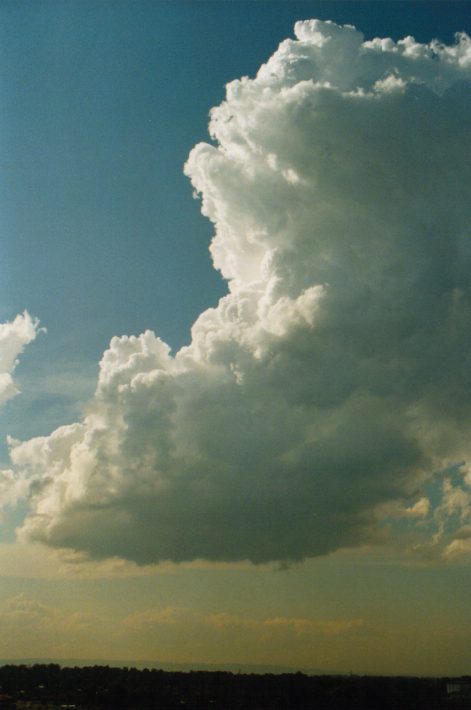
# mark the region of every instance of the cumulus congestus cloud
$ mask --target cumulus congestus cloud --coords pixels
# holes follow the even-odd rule
[[[366,42],[353,27],[311,20],[295,24],[296,40],[285,40],[254,78],[229,83],[226,100],[211,113],[210,131],[215,145],[197,144],[184,168],[202,199],[202,211],[214,224],[212,259],[228,282],[228,294],[195,321],[190,345],[174,355],[153,333],[113,339],[102,360],[97,390],[86,417],[78,423],[12,447],[12,460],[29,482],[30,511],[20,534],[53,546],[80,549],[95,557],[119,556],[143,563],[161,560],[295,560],[381,539],[379,520],[389,509],[410,521],[434,516],[421,490],[433,473],[469,458],[471,343],[471,41],[464,34],[451,46],[385,39]],[[468,496],[467,477],[462,477],[461,494]]]
[[[27,345],[35,339],[39,331],[39,320],[32,318],[26,310],[23,314],[19,314],[11,321],[0,323],[0,407],[4,406],[6,402],[17,396],[20,392],[13,378],[14,372],[18,363],[18,358],[22,353]],[[9,506],[15,505],[19,497],[23,496],[28,487],[28,483],[23,476],[17,475],[10,469],[0,469],[0,510]]]
[[[26,312],[16,316],[13,321],[2,323],[0,325],[0,405],[17,395],[19,391],[13,380],[13,374],[18,362],[18,357],[23,351],[26,345],[36,338],[38,331],[39,322],[33,318]]]

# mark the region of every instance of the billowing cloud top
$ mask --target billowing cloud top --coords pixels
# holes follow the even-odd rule
[[[115,337],[103,357],[96,394],[83,421],[12,447],[12,461],[29,481],[30,512],[20,534],[53,546],[77,548],[97,558],[116,555],[142,563],[164,560],[296,560],[380,539],[380,518],[392,510],[404,520],[435,520],[435,543],[446,533],[445,516],[457,518],[455,538],[464,541],[470,512],[468,477],[444,484],[444,499],[434,512],[420,491],[434,472],[465,462],[471,452],[469,443],[471,331],[471,40],[462,34],[453,46],[381,39],[365,42],[356,28],[313,20],[295,24],[296,40],[285,40],[254,78],[229,83],[226,100],[211,112],[210,131],[216,145],[198,144],[191,153],[185,169],[202,201],[202,211],[216,226],[211,251],[214,263],[228,281],[228,295],[198,318],[192,330],[192,342],[173,357],[166,345],[149,331],[138,337]]]

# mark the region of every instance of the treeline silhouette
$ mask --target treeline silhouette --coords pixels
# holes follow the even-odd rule
[[[57,664],[36,664],[32,665],[5,665],[0,667],[0,707],[37,707],[52,708],[66,705],[89,710],[173,710],[177,708],[189,710],[313,710],[417,710],[422,708],[430,710],[454,707],[469,708],[469,699],[448,697],[446,691],[446,678],[381,677],[371,676],[310,676],[300,673],[274,675],[238,674],[210,671],[174,672],[153,669],[119,668],[104,666],[78,667],[61,667]]]

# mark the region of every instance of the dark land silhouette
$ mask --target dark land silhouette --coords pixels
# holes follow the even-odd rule
[[[454,708],[471,708],[471,676],[458,679],[436,678],[360,676],[311,676],[301,673],[271,674],[238,674],[222,671],[172,672],[154,669],[119,668],[107,666],[65,667],[52,663],[28,665],[12,664],[0,666],[0,710],[75,708],[79,710],[172,710],[176,709],[197,710],[325,710],[406,710]]]

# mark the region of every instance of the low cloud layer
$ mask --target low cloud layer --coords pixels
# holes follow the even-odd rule
[[[366,42],[355,28],[308,20],[295,25],[296,40],[285,40],[254,78],[229,83],[226,100],[211,112],[210,132],[215,145],[198,144],[190,154],[185,170],[202,200],[202,212],[215,224],[211,256],[228,284],[228,295],[202,314],[193,326],[191,344],[175,354],[153,333],[113,339],[102,360],[96,393],[82,422],[56,429],[50,436],[12,445],[11,459],[28,483],[30,511],[20,535],[49,545],[79,549],[96,558],[119,556],[141,563],[202,558],[213,560],[291,561],[382,540],[387,533],[379,523],[392,508],[404,522],[438,525],[422,490],[434,473],[469,459],[471,347],[471,158],[471,40],[461,34],[453,46],[381,39]],[[452,534],[442,525],[433,541],[449,547]],[[469,482],[464,473],[454,486],[468,496]],[[461,532],[462,548],[470,538]]]
[[[156,653],[165,655],[156,659],[161,662],[184,656],[191,661],[203,652],[211,662],[223,663],[245,658],[249,647],[253,656],[273,653],[273,647],[282,649],[279,661],[290,665],[294,653],[312,659],[312,643],[322,648],[324,654],[337,648],[340,642],[352,644],[359,639],[367,639],[372,630],[363,619],[323,619],[283,617],[255,618],[240,616],[229,612],[203,613],[180,607],[162,607],[116,615],[62,609],[21,593],[0,602],[0,621],[3,633],[0,642],[0,651],[4,658],[52,657],[63,658],[68,656],[95,658],[98,649],[108,656],[134,659],[143,658],[148,660],[154,658]],[[184,648],[178,648],[183,639]]]

